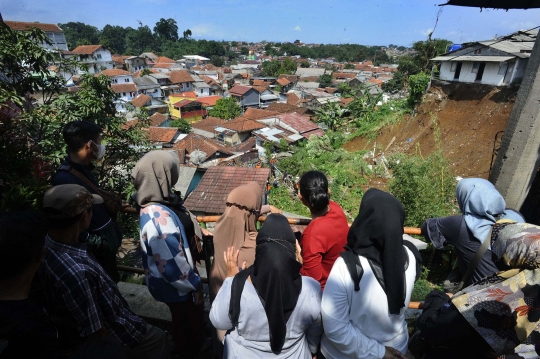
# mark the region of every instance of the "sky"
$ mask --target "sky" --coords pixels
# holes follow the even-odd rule
[[[407,1],[387,0],[248,0],[215,0],[195,1],[173,0],[0,0],[0,11],[4,20],[56,23],[81,22],[95,26],[100,29],[107,24],[137,28],[138,20],[152,29],[161,18],[177,20],[180,36],[184,30],[190,29],[195,39],[259,42],[263,40],[279,42],[300,40],[305,43],[319,43],[328,44],[353,43],[365,45],[394,45],[410,46],[413,42],[426,39],[429,32],[435,29],[432,38],[444,38],[456,43],[488,39],[520,30],[530,29],[540,25],[540,9],[520,10],[497,10],[450,6],[438,7],[447,0],[411,0]],[[435,28],[436,17],[440,10],[438,22]]]

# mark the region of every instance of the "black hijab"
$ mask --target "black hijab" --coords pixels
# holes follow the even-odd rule
[[[408,263],[408,255],[403,246],[403,235],[404,211],[401,203],[392,195],[377,189],[371,188],[365,193],[361,202],[359,213],[349,230],[346,250],[356,254],[357,265],[360,265],[358,255],[365,257],[368,261],[376,277],[386,294],[390,314],[399,314],[401,308],[405,307],[405,269]],[[353,282],[355,277],[349,268]],[[358,283],[354,282],[357,288]]]
[[[296,238],[285,216],[278,214],[270,214],[258,234],[256,240],[256,252],[254,264],[236,275],[233,280],[229,312],[232,323],[237,327],[240,310],[240,299],[245,281],[249,275],[264,308],[269,323],[270,341],[272,351],[277,354],[281,352],[285,340],[286,330],[286,324],[295,307],[302,288],[302,278],[300,274],[301,265],[296,259]]]

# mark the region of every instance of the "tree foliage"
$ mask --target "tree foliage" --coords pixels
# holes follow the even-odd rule
[[[411,108],[420,103],[425,92],[426,92],[427,86],[430,80],[430,76],[422,72],[411,76],[410,75],[409,82],[409,96],[408,101]]]
[[[319,84],[319,87],[322,88],[331,87],[333,78],[331,74],[324,74],[320,76],[319,76],[318,80]]]
[[[69,49],[73,49],[79,45],[98,44],[100,35],[99,31],[96,27],[79,22],[69,22],[64,24],[60,23],[58,25],[64,32]]]
[[[215,106],[208,112],[209,116],[221,118],[227,120],[233,119],[241,115],[242,109],[233,97],[229,97],[227,98],[217,99]]]
[[[263,76],[273,77],[277,77],[282,74],[293,74],[296,72],[297,66],[295,62],[288,58],[281,62],[277,60],[270,61],[266,61],[261,64]]]
[[[340,106],[339,102],[331,102],[315,110],[318,121],[324,123],[330,130],[335,131],[342,126],[345,120],[345,116],[349,113],[349,110]]]
[[[178,40],[178,28],[177,24],[175,20],[171,18],[167,19],[161,18],[156,24],[154,28],[154,32],[157,37],[162,41],[168,40],[173,41]]]
[[[181,132],[185,133],[189,133],[191,130],[191,125],[184,119],[176,119],[169,124],[169,127],[177,127]]]
[[[83,75],[78,93],[62,92],[58,84],[64,81],[61,77],[55,78],[50,76],[48,69],[51,59],[59,66],[64,66],[63,61],[53,53],[43,49],[38,45],[48,37],[43,31],[36,29],[28,31],[12,31],[2,23],[0,27],[0,72],[10,75],[0,78],[0,103],[4,104],[3,109],[10,109],[18,112],[18,116],[3,118],[3,125],[0,130],[0,176],[5,188],[3,195],[0,199],[0,210],[13,210],[39,207],[40,201],[53,173],[65,154],[65,145],[60,135],[64,125],[69,121],[80,120],[95,122],[104,129],[104,140],[107,150],[105,157],[95,169],[95,175],[102,186],[123,194],[127,199],[131,186],[129,175],[131,169],[145,150],[146,134],[140,129],[148,124],[144,112],[137,115],[142,120],[128,130],[121,127],[127,120],[116,112],[114,103],[116,95],[110,88],[110,78],[102,76]],[[40,94],[53,93],[44,103],[35,107],[27,106],[29,93],[37,94],[38,90]]]

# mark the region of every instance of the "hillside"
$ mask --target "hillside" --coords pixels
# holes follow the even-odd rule
[[[407,116],[399,124],[387,126],[380,131],[375,139],[356,138],[344,145],[347,151],[370,150],[375,146],[381,150],[388,148],[386,152],[387,157],[394,153],[402,152],[411,154],[419,150],[422,156],[428,156],[436,147],[432,118],[436,119],[441,133],[441,147],[453,167],[453,171],[456,176],[488,178],[496,134],[500,131],[504,131],[514,104],[518,88],[506,88],[472,84],[438,83],[433,85],[426,95],[424,101],[413,117]],[[395,136],[394,141],[389,145]]]

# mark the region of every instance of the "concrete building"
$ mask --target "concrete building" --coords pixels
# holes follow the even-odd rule
[[[481,41],[468,44],[457,50],[431,59],[433,61],[441,61],[440,76],[441,80],[483,84],[501,86],[517,83],[521,83],[538,31],[539,30],[521,31],[497,40]]]
[[[13,30],[20,31],[35,27],[44,31],[48,37],[52,44],[42,43],[41,47],[48,49],[57,50],[62,50],[67,51],[68,49],[67,42],[63,30],[59,28],[56,24],[52,24],[35,22],[6,21],[3,22]]]

